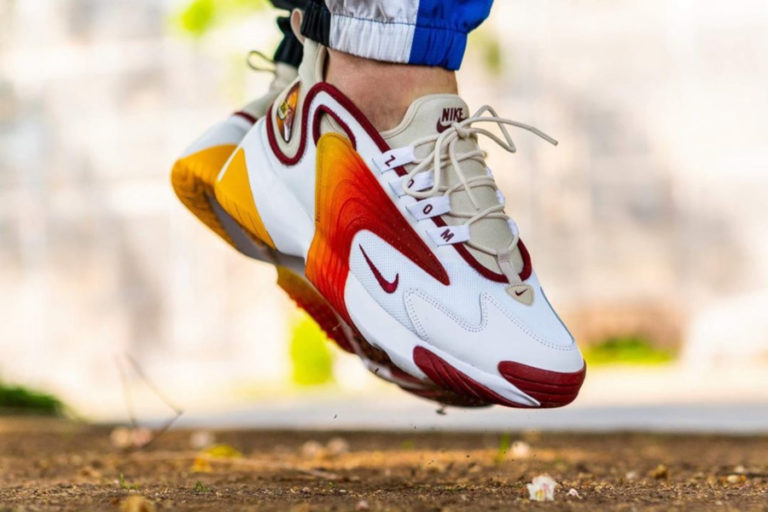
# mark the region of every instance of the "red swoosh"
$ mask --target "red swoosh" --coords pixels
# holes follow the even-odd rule
[[[379,270],[370,259],[361,245],[358,245],[367,263],[371,269],[376,279],[381,287],[386,293],[391,294],[395,292],[398,287],[399,283],[399,272],[395,277],[394,281],[390,282],[385,279]]]
[[[448,123],[447,125],[442,123],[440,119],[438,119],[436,125],[436,131],[440,133],[441,133],[447,129],[452,125],[452,123]]]
[[[453,122],[461,122],[465,120],[467,118],[463,117],[460,117],[454,121],[447,122],[449,123],[447,124],[443,124],[441,119],[438,119],[436,124],[436,128],[437,132],[441,133],[448,129],[449,128],[455,123]]]

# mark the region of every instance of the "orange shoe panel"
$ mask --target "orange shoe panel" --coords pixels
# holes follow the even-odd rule
[[[234,247],[234,244],[220,223],[208,200],[213,194],[213,185],[219,172],[235,150],[236,145],[221,145],[205,149],[178,160],[174,165],[171,174],[171,182],[174,190],[179,199],[193,214],[218,235]]]
[[[278,284],[300,308],[304,309],[320,326],[329,338],[333,339],[344,351],[354,353],[338,318],[326,300],[304,279],[287,267],[277,266],[278,278]]]
[[[338,134],[330,133],[320,137],[317,148],[316,215],[316,231],[306,261],[306,275],[325,297],[348,322],[350,318],[344,302],[344,291],[349,268],[349,257],[352,240],[361,229],[371,231],[391,245],[433,277],[444,284],[449,284],[448,275],[440,262],[400,212],[348,140]]]
[[[227,213],[231,216],[254,238],[268,245],[274,249],[275,245],[265,227],[254,202],[249,181],[244,150],[241,148],[235,153],[224,172],[221,178],[215,185],[215,197]]]

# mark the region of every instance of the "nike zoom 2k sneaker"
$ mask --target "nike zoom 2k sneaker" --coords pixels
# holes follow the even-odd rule
[[[468,399],[514,407],[559,407],[575,400],[587,370],[577,345],[545,296],[515,223],[505,214],[504,201],[477,141],[484,137],[513,153],[515,149],[508,127],[528,130],[554,143],[548,136],[529,126],[499,116],[487,105],[470,116],[467,105],[456,95],[430,95],[414,101],[398,127],[380,134],[343,93],[322,80],[326,49],[308,40],[298,78],[277,97],[271,109],[247,134],[215,182],[212,190],[218,203],[249,235],[274,251],[304,261],[306,277],[348,327],[406,375]]]

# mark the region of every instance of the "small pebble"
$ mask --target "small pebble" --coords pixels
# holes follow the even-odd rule
[[[540,475],[533,478],[532,482],[526,485],[529,495],[529,499],[532,501],[554,501],[554,496],[556,488],[558,485],[556,481],[547,475]]]
[[[112,445],[118,448],[122,449],[127,448],[131,445],[132,439],[131,433],[130,429],[123,427],[119,427],[112,430],[110,434],[110,441]]]
[[[349,452],[349,443],[344,439],[339,437],[335,437],[327,443],[326,448],[329,454],[334,455],[339,455],[344,454]]]
[[[153,438],[153,434],[151,430],[143,427],[140,427],[132,430],[133,444],[134,447],[142,447],[150,442]]]
[[[200,450],[208,447],[212,445],[216,442],[214,434],[208,431],[194,431],[190,436],[190,447],[196,450]]]
[[[321,455],[323,451],[323,447],[318,441],[311,440],[304,443],[301,448],[301,453],[304,457],[311,458],[315,458]]]
[[[515,441],[512,445],[510,449],[510,453],[514,459],[525,459],[529,458],[531,452],[531,448],[529,444],[523,441]]]
[[[660,464],[651,472],[651,476],[655,479],[659,480],[664,479],[668,479],[669,475],[669,470],[664,464]]]
[[[578,491],[574,488],[570,488],[568,492],[567,493],[568,496],[580,499],[582,498]]]
[[[120,449],[137,448],[144,446],[152,439],[152,433],[149,429],[141,427],[135,428],[119,427],[112,430],[110,434],[110,441],[112,445]]]
[[[123,499],[120,503],[120,512],[156,512],[156,508],[153,502],[140,495],[133,495]]]

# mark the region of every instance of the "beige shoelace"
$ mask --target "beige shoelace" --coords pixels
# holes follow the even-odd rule
[[[509,119],[499,117],[492,107],[485,105],[465,120],[456,122],[440,134],[425,137],[412,142],[414,148],[427,144],[434,144],[432,149],[424,158],[412,160],[416,165],[410,170],[402,186],[405,193],[419,200],[430,198],[440,195],[448,196],[458,190],[465,190],[476,211],[471,213],[457,212],[452,209],[448,212],[451,216],[467,219],[463,224],[468,226],[482,219],[489,218],[505,219],[513,234],[513,239],[507,249],[499,250],[485,246],[469,240],[465,242],[471,247],[496,257],[500,268],[511,284],[520,284],[520,278],[512,263],[512,256],[519,240],[519,233],[515,223],[504,212],[503,202],[481,209],[473,193],[473,189],[479,187],[491,187],[499,196],[499,190],[492,175],[478,176],[467,178],[462,171],[461,162],[474,160],[484,165],[487,152],[478,148],[469,152],[457,153],[455,146],[459,140],[481,135],[487,136],[510,153],[516,153],[516,147],[508,131],[507,126],[521,128],[534,134],[554,145],[559,144],[556,140],[532,126]],[[432,171],[433,179],[432,186],[425,190],[417,190],[413,188],[417,174]],[[442,169],[445,164],[450,165],[458,178],[458,183],[450,187],[442,187]],[[503,134],[502,138],[486,129],[474,126],[479,123],[495,123]]]

